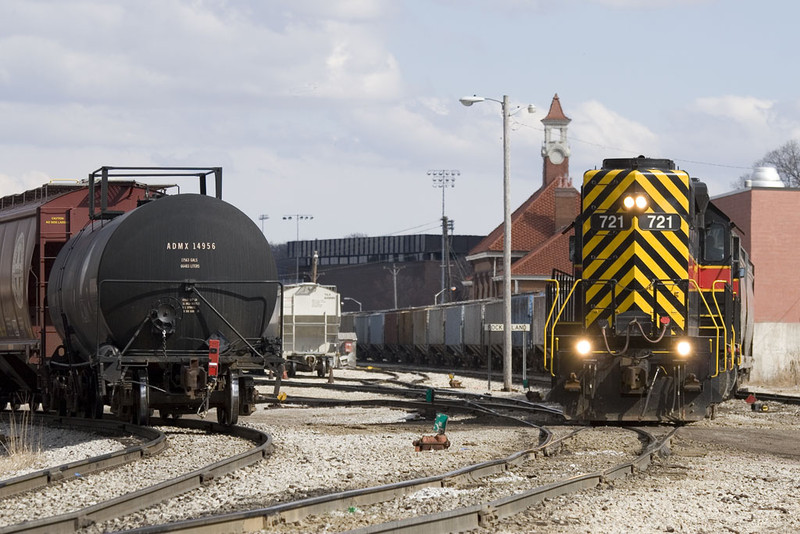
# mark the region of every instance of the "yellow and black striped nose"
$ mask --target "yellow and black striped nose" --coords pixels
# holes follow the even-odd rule
[[[684,329],[686,325],[686,282],[689,270],[689,201],[690,179],[687,173],[678,170],[602,169],[587,172],[584,176],[582,200],[582,260],[585,289],[585,326],[589,327],[600,319],[611,320],[620,313],[636,311],[659,320],[666,317],[678,328]]]

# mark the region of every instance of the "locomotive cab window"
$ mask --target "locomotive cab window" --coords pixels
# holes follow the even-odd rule
[[[722,262],[726,257],[726,244],[728,240],[728,231],[725,225],[716,222],[708,226],[704,234],[704,239],[703,254],[705,262],[715,263]]]

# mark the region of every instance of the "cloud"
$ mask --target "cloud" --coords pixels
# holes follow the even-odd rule
[[[772,111],[775,101],[756,98],[731,95],[724,96],[699,98],[695,100],[694,107],[698,112],[717,118],[727,119],[745,126],[761,130],[769,128],[775,117]]]
[[[574,157],[570,159],[577,164],[577,169],[587,169],[601,165],[602,159],[614,157],[634,157],[640,155],[660,158],[661,144],[658,135],[645,126],[618,113],[613,111],[598,101],[592,100],[577,104],[573,113],[574,119],[570,126],[570,135]],[[571,165],[574,170],[576,165]]]

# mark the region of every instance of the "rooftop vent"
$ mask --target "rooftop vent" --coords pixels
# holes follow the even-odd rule
[[[752,178],[748,180],[745,180],[745,187],[749,188],[756,187],[762,187],[783,188],[785,185],[780,178],[775,167],[755,167],[752,174]]]

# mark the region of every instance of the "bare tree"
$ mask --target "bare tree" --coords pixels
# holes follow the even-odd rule
[[[795,140],[791,140],[778,148],[769,152],[761,159],[754,164],[754,167],[764,166],[775,167],[782,181],[789,187],[800,187],[800,143]]]

